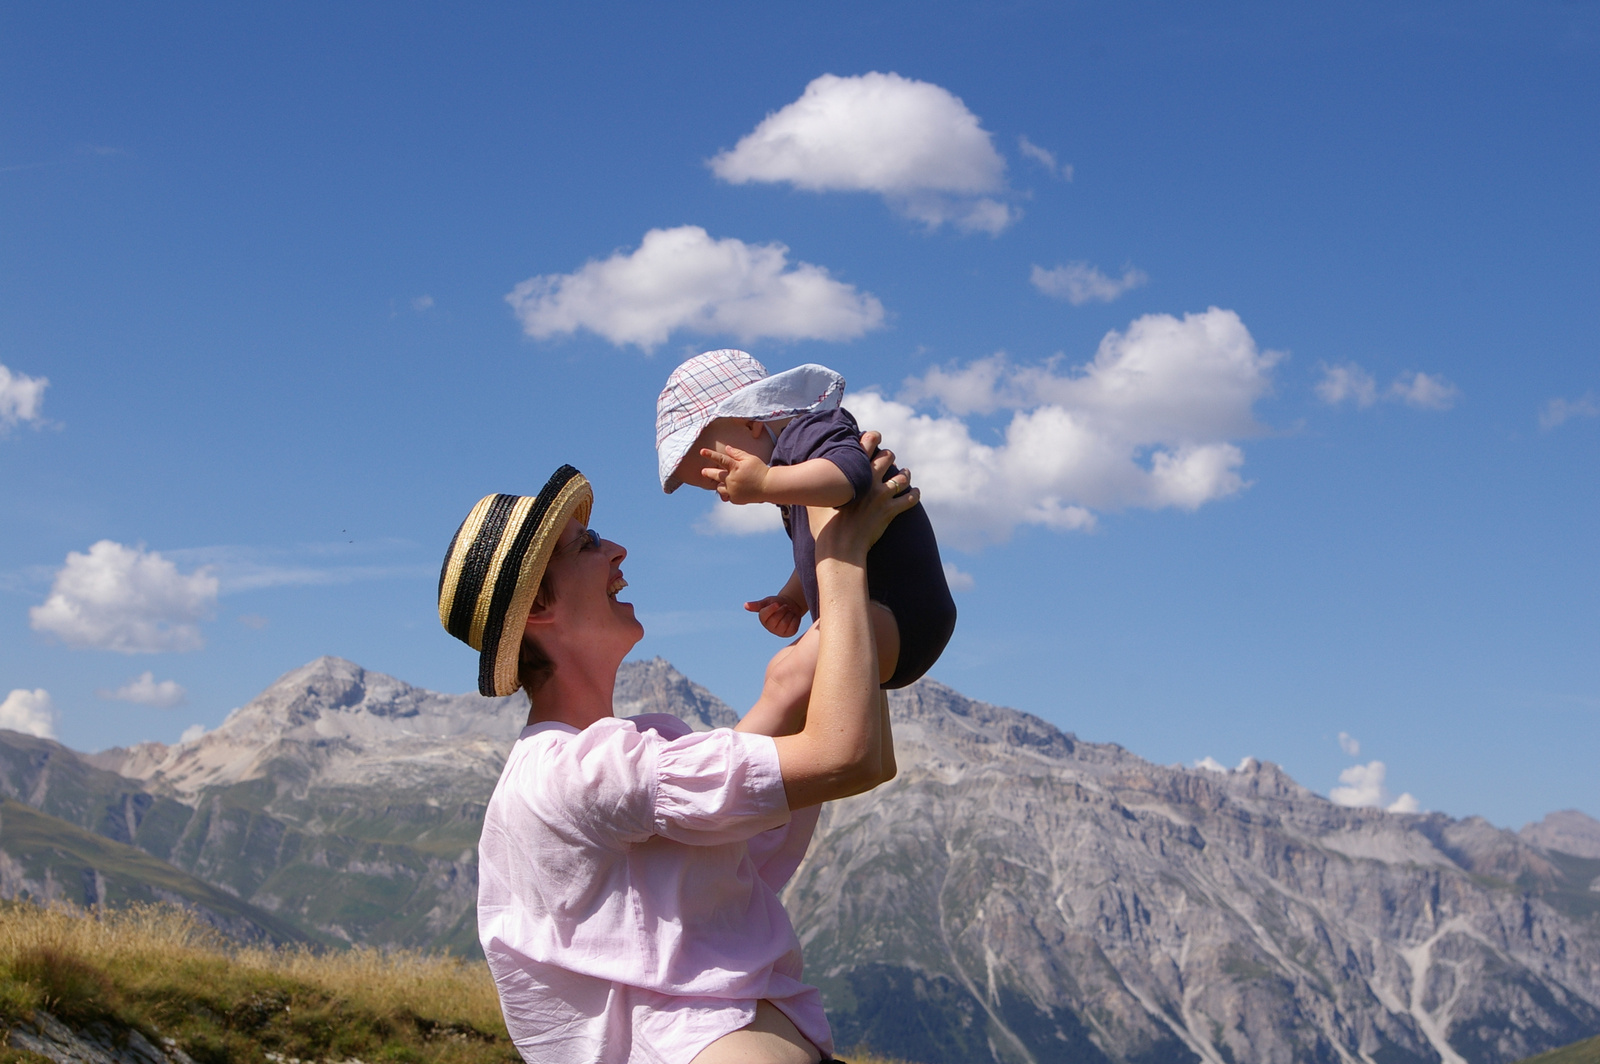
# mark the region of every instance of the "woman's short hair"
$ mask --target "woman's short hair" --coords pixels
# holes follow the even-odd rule
[[[525,632],[521,641],[517,666],[519,686],[528,697],[531,703],[535,692],[547,682],[555,670],[555,663],[532,636]],[[548,579],[542,581],[533,601],[533,609],[548,606],[556,597]]]

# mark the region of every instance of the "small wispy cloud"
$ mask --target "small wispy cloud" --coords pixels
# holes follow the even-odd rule
[[[180,563],[203,566],[218,581],[218,594],[225,595],[268,588],[294,586],[326,586],[378,580],[413,579],[438,575],[434,566],[403,557],[418,553],[418,544],[396,539],[355,543],[311,543],[286,547],[222,545],[164,551],[166,557]],[[265,619],[247,615],[239,620],[250,627],[265,627]]]
[[[1098,268],[1086,262],[1070,262],[1048,270],[1035,264],[1032,268],[1030,280],[1034,287],[1048,296],[1065,300],[1075,306],[1093,302],[1109,303],[1128,291],[1148,283],[1148,274],[1131,266],[1126,268],[1120,278],[1108,276]]]
[[[1461,394],[1459,388],[1444,379],[1442,375],[1431,375],[1421,372],[1403,375],[1391,384],[1389,394],[1413,408],[1442,411],[1452,408]]]
[[[411,300],[411,306],[414,311],[420,313],[429,310],[435,306],[435,300],[430,294],[423,294],[416,297]]]
[[[1341,749],[1348,756],[1354,757],[1359,755],[1361,747],[1360,741],[1354,737],[1345,732],[1341,731],[1338,736],[1338,742]]]
[[[1538,422],[1541,429],[1547,431],[1557,428],[1574,418],[1589,418],[1600,417],[1600,404],[1594,392],[1590,391],[1574,399],[1568,399],[1560,397],[1549,399],[1538,412]]]
[[[1313,389],[1325,404],[1336,407],[1348,402],[1363,410],[1381,401],[1401,402],[1414,408],[1439,411],[1450,410],[1461,396],[1460,389],[1440,375],[1421,372],[1403,373],[1394,379],[1386,389],[1380,389],[1373,375],[1354,362],[1320,365],[1322,376]]]
[[[775,505],[760,504],[740,505],[718,502],[697,521],[694,527],[700,534],[742,536],[782,532],[784,528],[781,509]]]
[[[1052,152],[1034,143],[1026,135],[1020,135],[1018,139],[1019,149],[1022,155],[1040,165],[1053,176],[1069,182],[1073,179],[1074,168],[1069,164],[1060,164]]]
[[[1192,762],[1192,766],[1196,769],[1223,774],[1228,774],[1234,772],[1246,772],[1256,767],[1257,761],[1253,756],[1245,756],[1234,769],[1230,769],[1209,755]]]
[[[19,424],[30,423],[36,426],[43,423],[42,409],[44,392],[49,383],[47,378],[30,376],[10,370],[7,366],[0,364],[0,435]]]
[[[186,688],[172,680],[155,681],[152,671],[146,671],[114,690],[100,689],[96,692],[100,698],[162,708],[170,708],[183,704],[186,700]]]
[[[194,742],[206,734],[207,730],[203,724],[195,723],[186,728],[180,735],[179,740],[179,744],[186,744]]]
[[[1416,798],[1408,792],[1395,797],[1386,785],[1387,768],[1382,760],[1374,760],[1366,764],[1351,765],[1339,774],[1340,785],[1329,792],[1329,799],[1336,804],[1349,807],[1374,807],[1383,808],[1390,812],[1407,813],[1419,812],[1421,807]]]
[[[943,567],[948,587],[953,592],[966,592],[975,589],[975,579],[972,574],[962,571],[955,564],[946,562]]]

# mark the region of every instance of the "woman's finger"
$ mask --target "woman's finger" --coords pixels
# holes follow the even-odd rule
[[[870,456],[874,455],[877,451],[882,439],[882,434],[874,430],[867,430],[860,435],[860,443],[864,451]]]

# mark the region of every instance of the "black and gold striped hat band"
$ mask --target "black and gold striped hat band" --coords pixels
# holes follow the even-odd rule
[[[458,529],[444,558],[439,585],[439,618],[448,632],[480,652],[478,687],[483,696],[506,696],[518,690],[518,661],[523,631],[544,572],[569,517],[588,524],[593,500],[591,485],[577,469],[567,464],[556,470],[537,497],[495,494],[481,498]]]

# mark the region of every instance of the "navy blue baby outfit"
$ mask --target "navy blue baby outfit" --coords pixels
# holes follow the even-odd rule
[[[938,659],[954,631],[957,611],[947,584],[933,529],[921,503],[895,518],[867,555],[869,598],[887,607],[895,616],[901,639],[896,671],[883,688],[906,687],[927,672]],[[845,473],[858,499],[871,487],[872,463],[858,441],[862,430],[843,407],[796,415],[777,437],[770,466],[787,466],[818,458],[830,460]],[[795,567],[812,617],[819,618],[814,542],[804,506],[785,506],[784,523],[792,541]],[[899,472],[892,466],[884,479]]]

